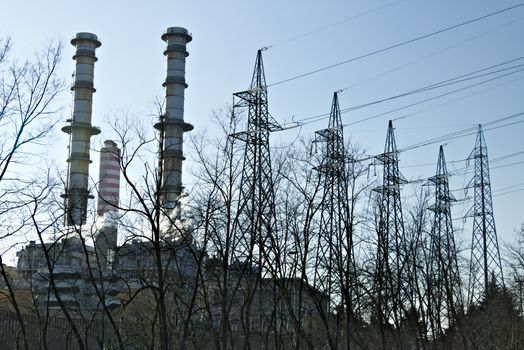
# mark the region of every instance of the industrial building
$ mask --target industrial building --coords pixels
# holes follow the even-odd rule
[[[88,219],[88,200],[94,198],[89,187],[89,166],[91,162],[90,138],[102,131],[91,124],[93,96],[96,91],[94,81],[96,49],[102,45],[95,34],[80,32],[70,42],[77,49],[73,57],[76,63],[74,82],[71,88],[74,96],[72,116],[61,130],[69,136],[66,185],[64,195],[64,220],[63,237],[59,240],[41,243],[31,241],[17,253],[18,263],[11,273],[17,295],[25,293],[24,308],[24,318],[44,314],[63,323],[64,311],[75,320],[103,320],[105,312],[120,312],[128,298],[136,291],[155,284],[155,264],[150,241],[135,239],[118,246],[118,214],[120,183],[120,150],[114,141],[106,140],[100,151],[100,164],[97,197],[97,226],[92,236],[93,246],[89,244],[88,235],[83,231]],[[166,91],[164,112],[154,127],[159,131],[161,142],[158,153],[159,173],[162,177],[160,198],[165,220],[180,219],[180,200],[182,189],[183,133],[194,128],[184,121],[185,60],[188,55],[185,45],[193,39],[185,28],[171,27],[161,37],[166,42],[167,74],[163,85]],[[162,233],[162,260],[170,279],[185,281],[195,275],[196,263],[188,254],[192,242],[177,240],[171,229]],[[0,328],[3,340],[1,348],[7,348],[11,343],[6,335],[17,328],[16,323],[4,322]],[[106,326],[95,327],[93,335],[86,332],[86,343],[100,343],[100,336]],[[68,348],[75,345],[70,338],[71,331],[64,330],[63,347]],[[11,310],[6,298],[0,306],[3,311]],[[4,323],[14,329],[3,329]],[[102,299],[105,305],[99,305]]]
[[[102,45],[96,34],[81,32],[70,42],[77,49],[73,57],[76,65],[72,89],[74,97],[72,116],[61,130],[69,136],[66,183],[64,194],[64,219],[60,238],[53,241],[31,241],[17,253],[18,265],[9,272],[21,311],[17,317],[6,292],[0,302],[0,349],[11,349],[19,340],[19,317],[23,317],[30,340],[30,348],[37,348],[41,339],[54,349],[78,349],[78,336],[86,346],[112,348],[116,338],[129,349],[147,349],[156,341],[155,317],[150,308],[156,308],[159,292],[165,299],[165,307],[175,327],[182,327],[189,317],[193,325],[202,323],[200,348],[213,348],[214,331],[204,326],[210,324],[218,330],[224,322],[221,294],[224,288],[219,277],[224,271],[191,236],[185,234],[180,200],[183,196],[182,173],[184,133],[192,130],[194,126],[184,121],[185,65],[188,54],[186,46],[193,38],[185,28],[171,27],[160,37],[167,43],[164,53],[167,62],[164,111],[154,126],[158,133],[158,224],[156,232],[143,232],[143,239],[119,237],[121,150],[114,140],[106,140],[100,152],[97,193],[90,190],[91,137],[104,131],[92,125],[92,106],[95,89],[94,76],[97,48]],[[228,326],[237,341],[241,342],[246,315],[252,319],[246,327],[253,333],[270,331],[293,332],[292,318],[301,317],[300,322],[311,322],[318,307],[326,309],[328,297],[296,279],[275,280],[267,277],[257,282],[258,274],[244,274],[241,261],[231,265],[228,274],[232,292],[225,302],[234,307],[228,312]],[[88,201],[97,194],[96,221],[88,215]],[[242,308],[255,290],[257,303],[251,303],[247,311]],[[290,294],[282,295],[275,286],[279,284],[287,284]],[[270,306],[279,304],[277,316]],[[86,231],[87,224],[94,221],[94,226]],[[148,327],[150,333],[138,331]],[[285,298],[291,298],[292,303],[288,305]],[[164,293],[160,283],[167,286]]]

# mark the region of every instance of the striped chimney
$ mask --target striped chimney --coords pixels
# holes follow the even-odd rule
[[[103,147],[100,150],[99,179],[99,185],[97,211],[97,216],[102,216],[106,213],[112,212],[116,212],[119,202],[120,172],[120,150],[115,142],[110,140],[106,140]]]
[[[102,45],[95,34],[82,32],[77,34],[71,41],[72,45],[76,47],[76,52],[73,58],[76,62],[75,80],[71,89],[74,93],[73,118],[68,120],[69,124],[61,129],[70,136],[69,147],[68,170],[66,188],[64,195],[66,215],[65,222],[67,226],[83,225],[86,221],[88,198],[94,198],[89,193],[88,189],[90,154],[90,137],[100,133],[99,129],[91,125],[92,107],[92,96],[95,91],[93,82],[94,78],[94,64],[97,60],[95,53],[96,48]]]

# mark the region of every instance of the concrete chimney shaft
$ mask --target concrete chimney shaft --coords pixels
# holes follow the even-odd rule
[[[103,147],[100,150],[99,179],[99,183],[97,211],[97,215],[101,216],[106,213],[118,211],[120,180],[120,149],[118,148],[116,143],[110,140],[106,140]]]
[[[101,45],[96,35],[84,32],[78,34],[71,40],[71,44],[76,47],[76,52],[73,58],[76,62],[76,68],[74,84],[71,89],[74,93],[74,100],[73,115],[68,125],[62,128],[64,132],[70,135],[67,182],[64,196],[65,200],[66,218],[65,222],[67,226],[80,225],[85,223],[86,219],[88,198],[94,198],[89,194],[88,187],[90,156],[89,152],[90,144],[90,137],[100,133],[99,129],[91,125],[92,107],[92,96],[95,91],[93,82],[94,74],[94,64],[97,60],[95,50]]]
[[[168,44],[164,54],[167,58],[167,76],[163,85],[166,91],[165,110],[155,128],[160,131],[162,143],[159,158],[159,162],[161,169],[162,186],[161,190],[162,196],[161,202],[164,209],[175,212],[175,216],[179,216],[179,201],[183,189],[182,182],[182,161],[185,159],[183,155],[183,133],[193,129],[192,125],[184,122],[184,92],[187,87],[185,79],[185,61],[188,54],[185,46],[193,39],[185,28],[171,27],[160,37]]]

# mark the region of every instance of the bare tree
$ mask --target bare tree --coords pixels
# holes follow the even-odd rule
[[[117,137],[116,142],[121,146],[120,167],[125,193],[119,205],[118,233],[124,243],[116,248],[116,254],[113,271],[117,286],[125,296],[122,300],[121,316],[126,321],[121,325],[122,341],[126,343],[133,339],[149,347],[157,347],[161,349],[186,348],[194,341],[200,341],[194,333],[198,330],[197,317],[200,281],[203,275],[205,240],[198,242],[200,220],[184,208],[183,197],[179,199],[182,204],[182,218],[174,217],[161,205],[162,191],[162,167],[156,157],[162,150],[159,138],[146,131],[146,129],[123,116],[115,119],[112,123],[113,132]],[[137,327],[143,331],[136,332]]]
[[[14,175],[13,168],[22,166],[31,162],[29,157],[35,155],[30,146],[45,143],[58,119],[53,105],[56,98],[63,88],[63,82],[57,75],[56,70],[60,60],[62,48],[61,44],[51,44],[42,50],[36,52],[32,58],[24,61],[18,61],[11,56],[12,44],[10,38],[0,39],[0,131],[0,199],[0,218],[3,228],[0,240],[3,249],[11,244],[12,237],[23,231],[29,222],[25,219],[13,220],[17,216],[16,211],[21,210],[25,203],[17,201],[15,194],[24,183],[24,179]],[[5,270],[2,259],[3,252],[0,252],[0,272],[7,287],[9,298],[14,309],[20,326],[23,349],[28,349],[27,334],[21,311],[17,301],[17,297],[11,280]],[[26,179],[28,185],[32,182]]]

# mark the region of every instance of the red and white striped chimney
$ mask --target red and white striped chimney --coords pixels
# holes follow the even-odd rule
[[[103,147],[100,150],[99,178],[98,195],[97,215],[102,216],[106,213],[118,211],[120,182],[120,150],[115,142],[110,140],[106,140]]]

